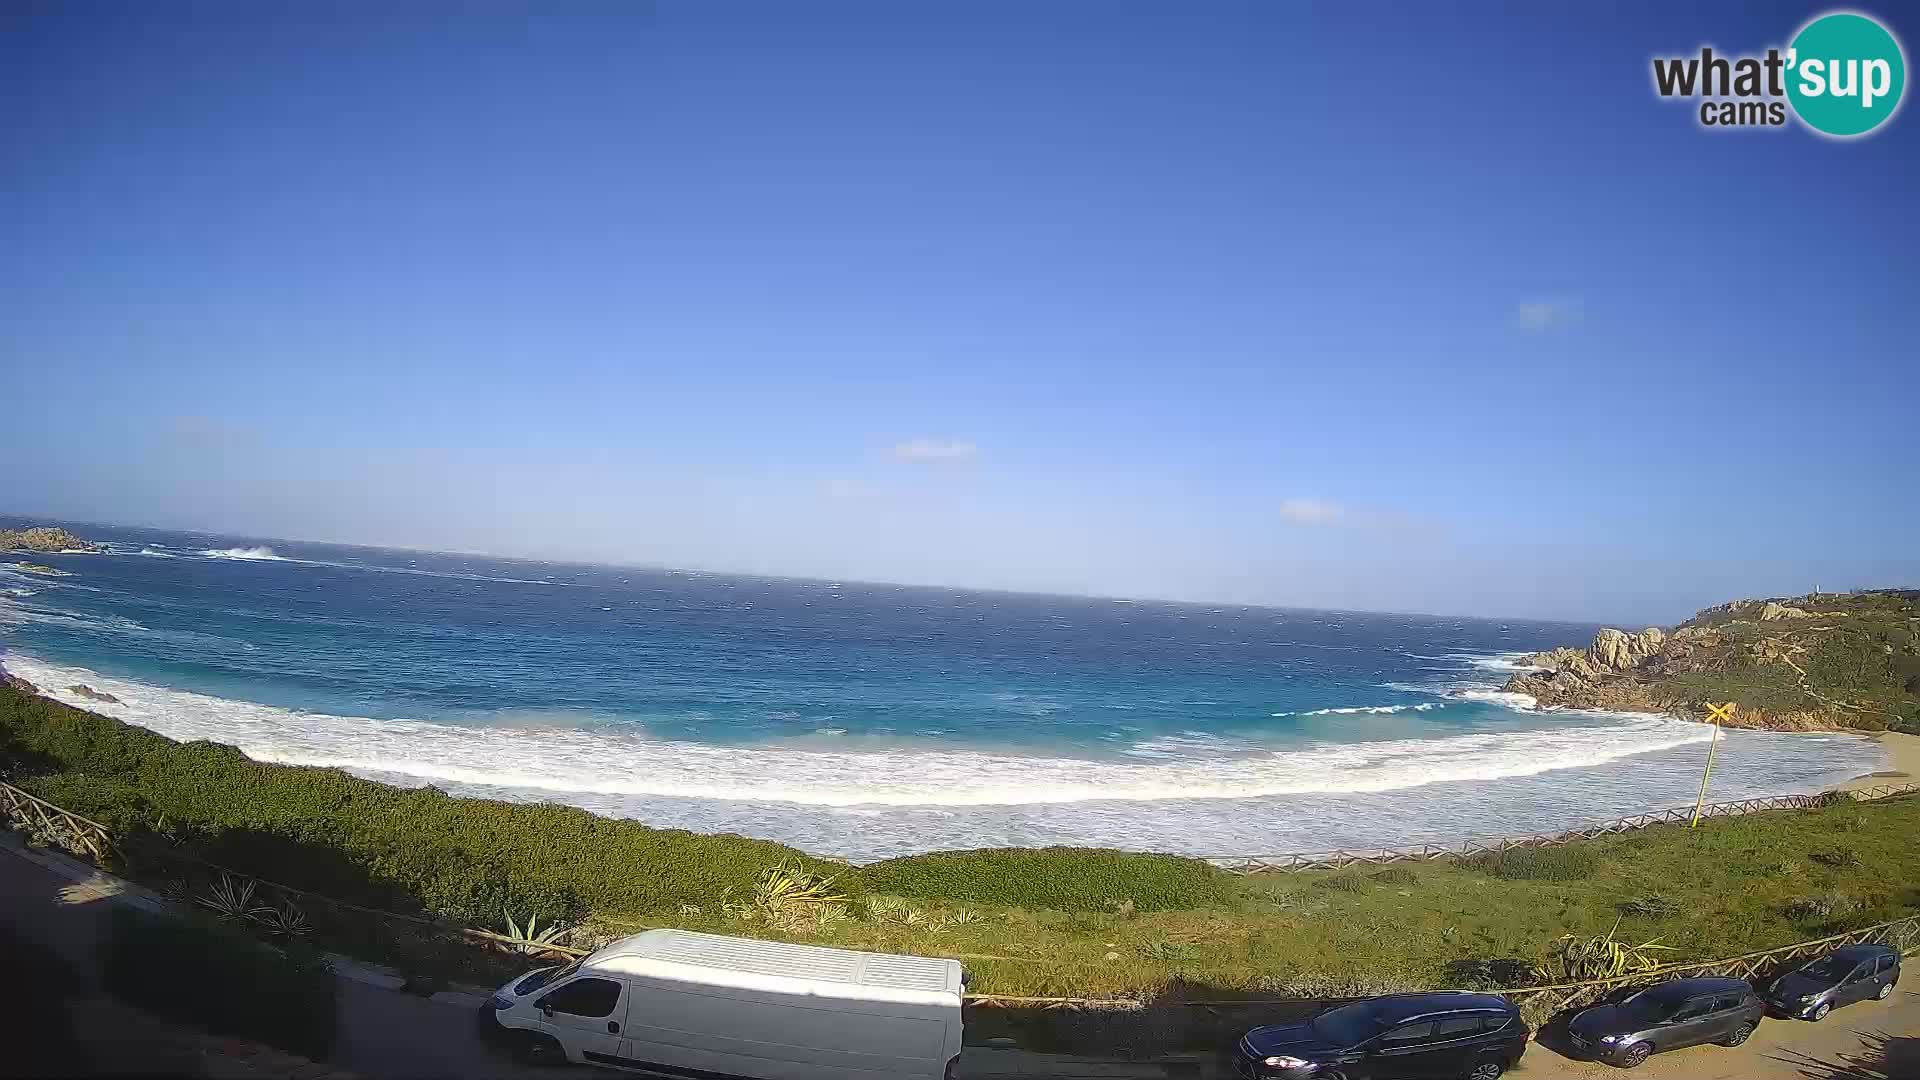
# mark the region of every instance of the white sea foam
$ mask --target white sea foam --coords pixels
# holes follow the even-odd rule
[[[177,555],[151,547],[143,547],[136,553],[140,555],[155,558],[171,559],[178,558]]]
[[[1445,707],[1445,702],[1425,702],[1427,703],[1372,706],[1334,707],[1307,711],[1295,714],[1275,712],[1274,716],[1295,715],[1305,716],[1367,714],[1392,714],[1412,711],[1422,712]]]
[[[275,552],[271,547],[262,546],[201,550],[199,554],[209,558],[254,561],[289,561]]]
[[[1487,703],[1520,710],[1535,710],[1539,708],[1539,702],[1535,697],[1521,693],[1479,688],[1466,688],[1455,691],[1454,695],[1462,699]]]
[[[507,789],[565,801],[610,796],[648,796],[840,806],[992,806],[1114,801],[1209,800],[1311,793],[1382,792],[1452,781],[1481,781],[1589,766],[1705,740],[1711,732],[1700,725],[1658,717],[1566,714],[1565,721],[1536,730],[1269,749],[1205,734],[1163,737],[1135,743],[1128,755],[1146,761],[1070,757],[892,744],[869,750],[849,736],[845,750],[782,745],[714,746],[602,730],[488,727],[306,713],[162,688],[14,654],[6,666],[42,686],[88,685],[121,699],[122,705],[67,699],[181,740],[208,739],[233,744],[258,760],[328,766],[422,782]]]

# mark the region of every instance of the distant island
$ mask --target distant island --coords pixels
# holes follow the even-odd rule
[[[1736,703],[1732,726],[1794,731],[1828,730],[1920,732],[1920,590],[1887,589],[1762,600],[1740,600],[1704,610],[1673,629],[1650,628],[1637,632],[1603,628],[1585,649],[1559,648],[1525,658],[1530,668],[1507,681],[1506,691],[1531,696],[1547,707],[1660,711],[1703,720],[1709,703]]]
[[[98,553],[107,550],[105,545],[84,539],[64,529],[51,527],[30,527],[18,530],[0,530],[0,551],[18,551],[48,553],[68,553],[77,552]]]

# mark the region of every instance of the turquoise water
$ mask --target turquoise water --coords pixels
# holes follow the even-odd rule
[[[124,702],[89,706],[178,738],[216,738],[264,760],[339,766],[383,780],[507,798],[553,800],[664,825],[756,835],[861,859],[934,848],[1075,843],[1219,854],[1423,841],[1558,827],[1692,800],[1708,729],[1662,717],[1537,711],[1495,693],[1517,653],[1587,639],[1594,626],[1140,602],[721,576],[87,527],[112,553],[35,557],[71,577],[0,572],[0,639],[8,668],[79,704],[67,686],[87,684]],[[1878,750],[1851,737],[1731,733],[1715,771],[1715,798],[1804,790],[1879,767]]]

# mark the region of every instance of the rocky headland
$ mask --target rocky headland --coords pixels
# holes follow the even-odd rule
[[[1664,712],[1704,720],[1709,705],[1730,701],[1736,705],[1730,726],[1799,731],[1828,730],[1920,732],[1920,590],[1877,590],[1786,599],[1742,600],[1710,608],[1674,628],[1602,629],[1584,649],[1564,647],[1524,658],[1532,669],[1512,676],[1504,690],[1533,697],[1544,707]]]

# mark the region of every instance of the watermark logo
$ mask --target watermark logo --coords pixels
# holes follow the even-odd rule
[[[1703,127],[1782,127],[1791,114],[1817,133],[1836,138],[1853,138],[1877,130],[1898,111],[1905,89],[1905,56],[1898,39],[1876,19],[1852,12],[1834,12],[1817,17],[1800,29],[1786,49],[1769,48],[1764,55],[1727,57],[1704,46],[1697,56],[1653,58],[1653,85],[1659,97],[1699,99],[1697,118]]]

